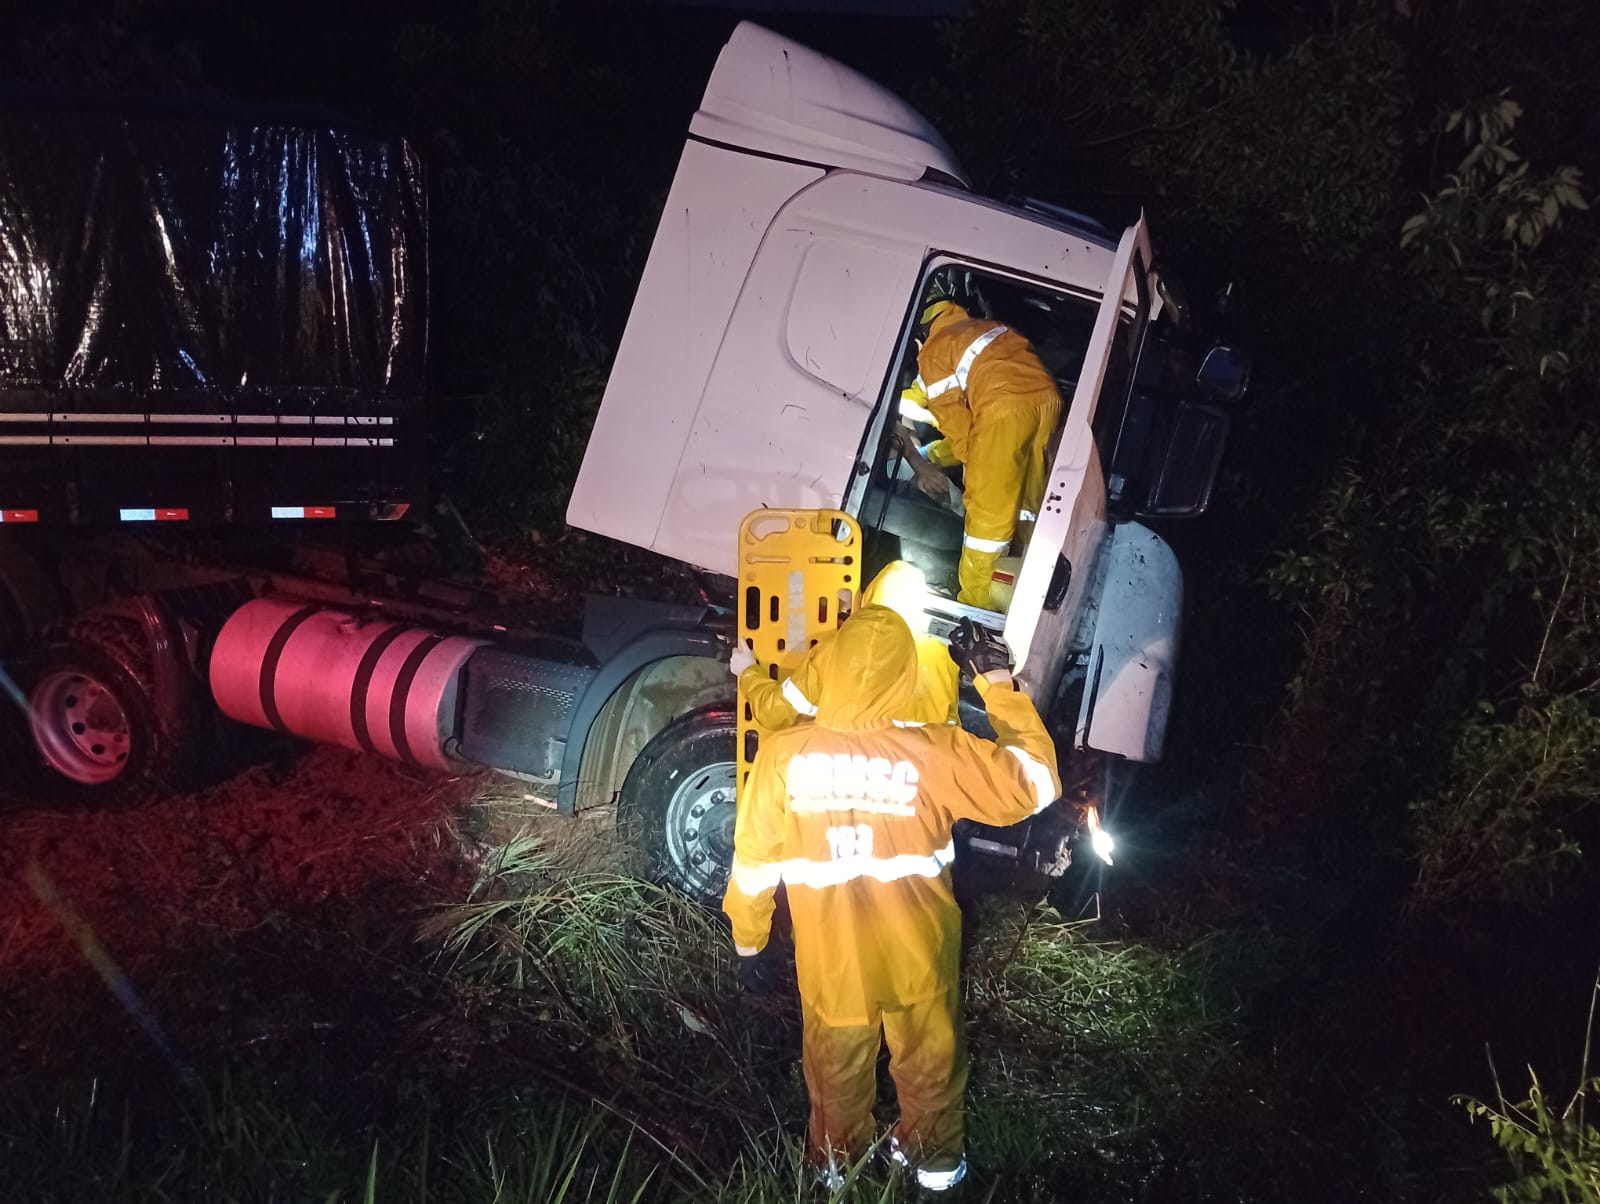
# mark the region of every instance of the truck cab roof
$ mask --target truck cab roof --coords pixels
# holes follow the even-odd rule
[[[720,53],[700,107],[689,125],[691,137],[801,162],[909,180],[924,178],[930,174],[968,187],[968,176],[939,132],[909,105],[879,84],[825,56],[752,23],[742,21]]]

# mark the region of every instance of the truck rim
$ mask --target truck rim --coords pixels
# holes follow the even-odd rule
[[[737,764],[730,761],[713,763],[686,777],[673,793],[666,810],[668,855],[678,876],[690,892],[709,898],[722,894],[733,859]]]
[[[36,744],[49,766],[70,779],[85,784],[102,784],[116,778],[125,767],[131,747],[130,723],[123,707],[109,687],[84,673],[62,670],[47,675],[34,689],[31,708],[31,725]]]

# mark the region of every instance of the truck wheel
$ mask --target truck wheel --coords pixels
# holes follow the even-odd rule
[[[620,798],[619,817],[625,839],[643,855],[650,877],[710,905],[720,902],[732,864],[735,811],[737,725],[734,711],[714,708],[683,715],[647,743],[629,770]]]
[[[72,802],[128,802],[181,786],[186,765],[184,715],[163,715],[153,692],[154,668],[146,637],[136,624],[101,619],[78,621],[46,649],[30,676],[29,718],[34,745],[46,770],[43,789]]]

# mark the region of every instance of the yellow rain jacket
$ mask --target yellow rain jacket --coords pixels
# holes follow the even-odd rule
[[[958,979],[960,915],[951,890],[952,826],[963,816],[1003,826],[1048,806],[1059,792],[1052,743],[1029,699],[1009,683],[979,682],[999,743],[978,739],[951,725],[902,726],[892,719],[910,702],[920,672],[909,627],[892,609],[869,605],[850,618],[829,642],[822,663],[816,720],[767,736],[738,805],[733,869],[724,901],[740,956],[755,955],[768,943],[776,887],[785,884],[792,919],[803,1020],[803,1068],[811,1103],[807,1142],[812,1160],[831,1167],[860,1156],[872,1139],[877,1053],[886,1039],[901,1115],[890,1136],[890,1152],[914,1165],[919,1184],[933,1189],[954,1185],[964,1170],[964,1091],[968,1074]]]
[[[724,901],[737,947],[748,956],[767,944],[776,887],[785,883],[793,924],[799,988],[807,1010],[828,1025],[873,1025],[881,1013],[944,997],[957,979],[961,918],[951,890],[952,826],[961,817],[996,825],[1014,824],[1050,804],[1060,794],[1053,744],[1029,698],[1009,685],[978,684],[999,742],[977,738],[954,726],[900,726],[895,723],[915,693],[919,670],[914,642],[904,620],[887,608],[869,605],[856,613],[835,633],[823,663],[816,719],[767,736],[739,801],[733,868]]]
[[[823,671],[822,662],[833,639],[827,636],[808,651],[792,673],[773,680],[767,666],[757,664],[744,670],[739,685],[756,723],[772,732],[792,725],[800,716],[814,717]],[[914,636],[919,670],[915,692],[905,712],[894,717],[922,723],[941,724],[958,722],[959,671],[949,654],[948,645],[936,637],[924,633]],[[919,595],[924,587],[921,572],[902,560],[887,564],[861,592],[859,606],[885,605],[886,601],[896,603],[891,608],[903,613],[907,606],[921,603],[900,597],[914,589]]]
[[[994,561],[1009,547],[1018,522],[1034,522],[1046,487],[1048,445],[1061,410],[1061,400],[1054,381],[1025,338],[998,322],[967,317],[956,306],[935,315],[917,361],[926,411],[947,441],[949,453],[965,465],[965,533],[959,572],[961,603],[988,608]]]

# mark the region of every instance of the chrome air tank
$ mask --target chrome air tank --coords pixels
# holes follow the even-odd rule
[[[454,739],[463,666],[484,641],[440,634],[383,619],[277,599],[257,599],[241,607],[223,625],[209,663],[212,693],[223,712],[237,721],[441,769],[456,765],[447,751]]]

